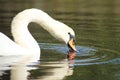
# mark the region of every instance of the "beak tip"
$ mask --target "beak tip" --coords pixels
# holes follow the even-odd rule
[[[77,49],[75,52],[79,52]]]

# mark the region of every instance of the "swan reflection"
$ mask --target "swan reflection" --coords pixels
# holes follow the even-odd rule
[[[14,68],[11,70],[11,80],[27,80],[27,78],[29,74],[28,70],[27,72],[28,69],[29,68],[24,65],[17,65],[12,67]]]
[[[28,71],[35,69],[33,70],[40,70],[36,68],[37,69],[29,67],[24,64],[15,65],[12,67],[11,74],[11,80],[26,80],[38,78],[36,79],[41,80],[60,80],[64,78],[65,76],[69,76],[73,74],[73,62],[71,61],[70,60],[68,64],[67,60],[62,60],[64,61],[60,61],[56,62],[58,61],[54,62],[46,62],[46,64],[39,65],[41,66],[39,67],[45,67],[49,69],[43,70],[42,71],[47,74],[41,76],[35,77]]]
[[[18,57],[4,57],[2,58],[1,56],[0,60],[2,61],[0,64],[0,66],[1,64],[0,69],[1,78],[4,78],[1,76],[4,76],[5,72],[5,71],[10,70],[10,80],[28,80],[32,79],[45,80],[59,80],[64,78],[64,77],[72,75],[74,70],[74,62],[75,52],[69,51],[68,54],[67,59],[66,59],[59,61],[42,61],[39,63],[35,62],[37,61],[32,61],[37,63],[35,63],[34,64],[32,63],[31,63],[30,59],[28,60],[29,59],[25,59],[16,63],[12,62]],[[8,64],[8,59],[12,60],[11,61],[10,60]],[[13,66],[8,66],[11,65]],[[74,54],[74,58],[73,56]],[[5,66],[2,66],[3,65]]]
[[[40,67],[38,68],[39,67],[33,67],[27,66],[27,62],[23,62],[19,63],[18,64],[13,66],[11,72],[11,80],[24,80],[35,79],[37,78],[39,80],[60,80],[64,79],[65,76],[69,76],[73,74],[74,68],[73,70],[74,66],[74,59],[65,59],[61,61],[44,62],[43,62],[40,64],[38,64],[36,65]],[[36,77],[34,77],[33,73],[30,72],[35,71],[40,72],[38,76]],[[39,68],[43,68],[41,69],[43,70],[39,69]]]
[[[68,68],[69,66],[67,75],[69,76],[73,74],[74,64],[75,52],[76,51],[69,51],[67,56],[68,60]]]
[[[11,77],[10,75],[11,80],[30,80],[28,79],[30,74],[29,70],[33,70],[37,69],[37,67],[27,66],[30,65],[37,65],[32,63],[31,64],[30,60],[25,60],[21,61],[12,66],[11,73]],[[37,63],[36,61],[35,63]],[[32,59],[32,58],[31,57],[31,59]]]
[[[70,58],[71,56],[68,56],[67,59],[65,59],[61,61],[51,62],[47,62],[45,65],[45,63],[41,65],[42,68],[42,66],[47,68],[44,69],[48,69],[44,71],[47,73],[48,73],[48,74],[40,76],[39,75],[39,80],[61,80],[65,78],[66,76],[70,76],[73,75],[74,69],[74,65],[75,52],[71,51],[69,51],[68,54],[70,55],[70,54],[74,55],[74,57],[72,58]]]

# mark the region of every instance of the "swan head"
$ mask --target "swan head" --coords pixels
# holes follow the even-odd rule
[[[51,31],[53,36],[57,38],[59,40],[65,42],[68,47],[70,51],[77,51],[75,47],[75,33],[73,29],[63,23],[62,23],[58,21],[57,20],[57,24],[56,27],[53,28],[56,30],[52,31]]]

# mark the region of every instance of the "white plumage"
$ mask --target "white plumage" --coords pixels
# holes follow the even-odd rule
[[[14,18],[11,25],[11,30],[13,37],[15,41],[15,42],[10,39],[5,35],[2,33],[0,33],[0,56],[6,56],[17,55],[21,55],[25,57],[27,56],[27,57],[29,56],[34,57],[33,60],[38,60],[40,56],[40,48],[36,41],[33,37],[28,30],[28,27],[27,27],[30,22],[34,22],[40,25],[45,29],[52,35],[56,38],[60,40],[66,42],[64,43],[68,43],[69,39],[69,37],[68,33],[70,33],[74,36],[75,35],[73,30],[71,28],[64,24],[56,20],[55,20],[52,18],[46,13],[40,10],[36,9],[27,9],[17,14]]]

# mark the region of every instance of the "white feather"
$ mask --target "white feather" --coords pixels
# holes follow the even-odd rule
[[[15,42],[10,39],[2,33],[0,33],[0,56],[4,56],[17,55],[27,56],[28,58],[28,55],[33,57],[34,56],[35,61],[36,59],[38,60],[40,56],[40,50],[39,46],[36,41],[33,37],[28,30],[28,25],[30,22],[34,22],[38,24],[39,24],[51,34],[56,38],[65,42],[66,43],[68,42],[69,38],[68,32],[69,32],[73,35],[75,35],[73,30],[71,28],[64,24],[56,20],[55,20],[52,18],[46,13],[40,10],[36,9],[27,9],[17,14],[14,18],[11,25],[11,30],[13,37],[15,41]]]

